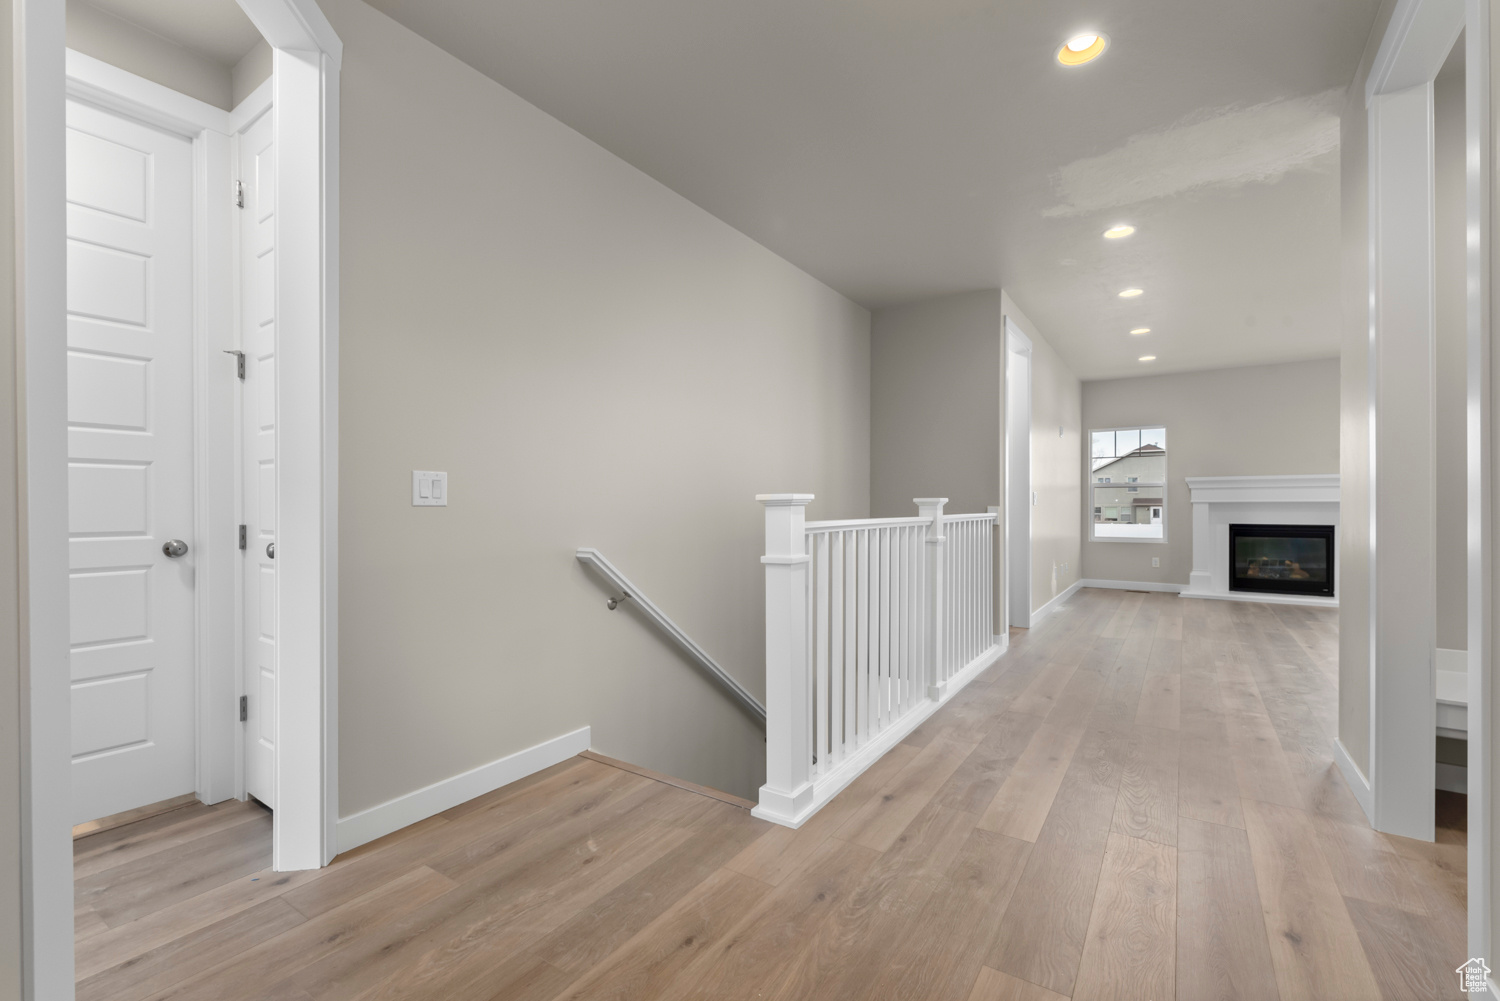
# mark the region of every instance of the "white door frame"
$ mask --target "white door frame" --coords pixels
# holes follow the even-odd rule
[[[238,0],[274,51],[273,94],[277,205],[274,276],[276,285],[277,587],[275,622],[278,665],[277,705],[276,818],[273,835],[273,867],[279,871],[319,868],[335,856],[338,812],[337,737],[338,212],[338,86],[342,44],[314,0]]]
[[[314,0],[239,0],[274,51],[278,196],[277,353],[283,364],[277,388],[281,568],[276,616],[281,682],[276,709],[282,735],[277,762],[278,808],[273,838],[273,864],[280,870],[316,868],[331,860],[337,844],[337,587],[338,75],[343,46]],[[21,795],[23,997],[31,1001],[74,997],[69,749],[68,620],[64,153],[65,39],[64,5],[53,0],[13,0],[17,309],[21,538],[21,692],[23,717]]]
[[[1490,318],[1492,194],[1490,63],[1495,48],[1488,0],[1399,0],[1374,61],[1365,94],[1369,117],[1370,305],[1370,767],[1367,808],[1376,829],[1431,840],[1435,710],[1431,658],[1435,653],[1435,578],[1430,540],[1435,526],[1435,489],[1415,451],[1430,453],[1433,431],[1434,252],[1433,83],[1461,30],[1465,32],[1467,300],[1468,526],[1468,903],[1470,956],[1491,956],[1490,813],[1493,741],[1490,718],[1493,594],[1490,578],[1491,498]],[[1412,565],[1428,567],[1423,579],[1410,587]],[[1382,573],[1385,565],[1396,565],[1400,573]],[[1416,497],[1412,483],[1427,485]]]
[[[1006,605],[1004,621],[1008,630],[1011,625],[1029,629],[1031,622],[1032,547],[1031,542],[1032,515],[1030,443],[1032,419],[1032,342],[1007,316],[1004,320],[1005,346],[1004,360],[1005,436],[1005,545]],[[1024,384],[1018,394],[1015,383],[1021,376],[1022,369],[1014,361],[1024,359]]]

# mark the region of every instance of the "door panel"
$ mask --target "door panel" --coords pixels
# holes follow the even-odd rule
[[[67,103],[67,232],[69,523],[74,822],[87,821],[195,791],[196,785],[194,539],[192,427],[192,150],[188,142],[89,106]],[[162,544],[173,537],[188,542],[189,554],[174,561],[163,554]]]
[[[249,793],[274,809],[274,757],[277,738],[275,708],[277,673],[274,628],[276,592],[275,562],[267,553],[267,546],[275,542],[276,484],[275,366],[274,345],[275,293],[273,268],[275,202],[271,113],[266,114],[240,136],[239,171],[244,193],[240,254],[241,307],[240,334],[246,361],[244,436],[243,503],[248,542],[245,564],[245,642],[243,690],[248,694],[248,716],[245,731],[246,788]]]

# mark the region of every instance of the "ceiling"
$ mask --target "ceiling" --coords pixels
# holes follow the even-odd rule
[[[1338,107],[1365,45],[1379,0],[1131,0],[632,0],[367,0],[383,11],[858,302],[874,307],[1003,284],[1081,378],[1094,379],[1337,355],[1339,336]],[[1112,44],[1093,64],[1065,69],[1052,56],[1063,40],[1082,29],[1104,30]],[[1130,239],[1105,242],[1100,232],[1119,220],[1139,227]],[[1115,296],[1126,285],[1147,290],[1133,301]],[[1145,325],[1154,332],[1133,338],[1126,331]]]
[[[235,0],[87,0],[95,7],[130,22],[182,47],[206,56],[223,65],[234,66],[260,41],[261,35]]]

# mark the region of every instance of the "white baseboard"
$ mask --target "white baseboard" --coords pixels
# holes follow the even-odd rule
[[[1084,583],[1080,579],[1056,595],[1042,606],[1032,612],[1030,618],[1030,627],[1035,627],[1045,616],[1058,609],[1063,602],[1077,592]]]
[[[930,699],[891,726],[828,773],[812,779],[809,799],[794,812],[787,805],[788,797],[771,790],[768,786],[762,787],[759,804],[751,810],[753,816],[793,829],[799,828],[886,753],[950,700],[970,682],[1002,656],[1008,648],[1008,637],[996,636],[994,645],[949,679],[940,699]],[[796,794],[799,799],[809,790],[804,785]]]
[[[1183,584],[1096,579],[1084,579],[1079,581],[1079,587],[1148,591],[1174,593],[1179,593],[1187,586]]]
[[[1371,825],[1373,826],[1373,790],[1368,780],[1354,762],[1341,741],[1335,737],[1334,744],[1334,753],[1335,761]]]
[[[577,755],[591,746],[591,728],[586,726],[463,773],[451,777],[339,820],[337,824],[337,850],[342,853],[430,817]]]
[[[1290,595],[1236,591],[1231,592],[1197,591],[1184,588],[1180,595],[1185,598],[1194,598],[1246,602],[1295,605],[1332,608],[1337,608],[1339,603],[1337,598],[1308,595]]]
[[[1436,789],[1461,794],[1467,794],[1467,767],[1460,765],[1454,765],[1437,762],[1436,766],[1435,785]]]

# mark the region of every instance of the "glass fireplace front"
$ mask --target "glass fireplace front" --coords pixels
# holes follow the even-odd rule
[[[1251,525],[1231,524],[1229,542],[1230,590],[1333,597],[1334,593],[1334,527],[1330,525]]]

